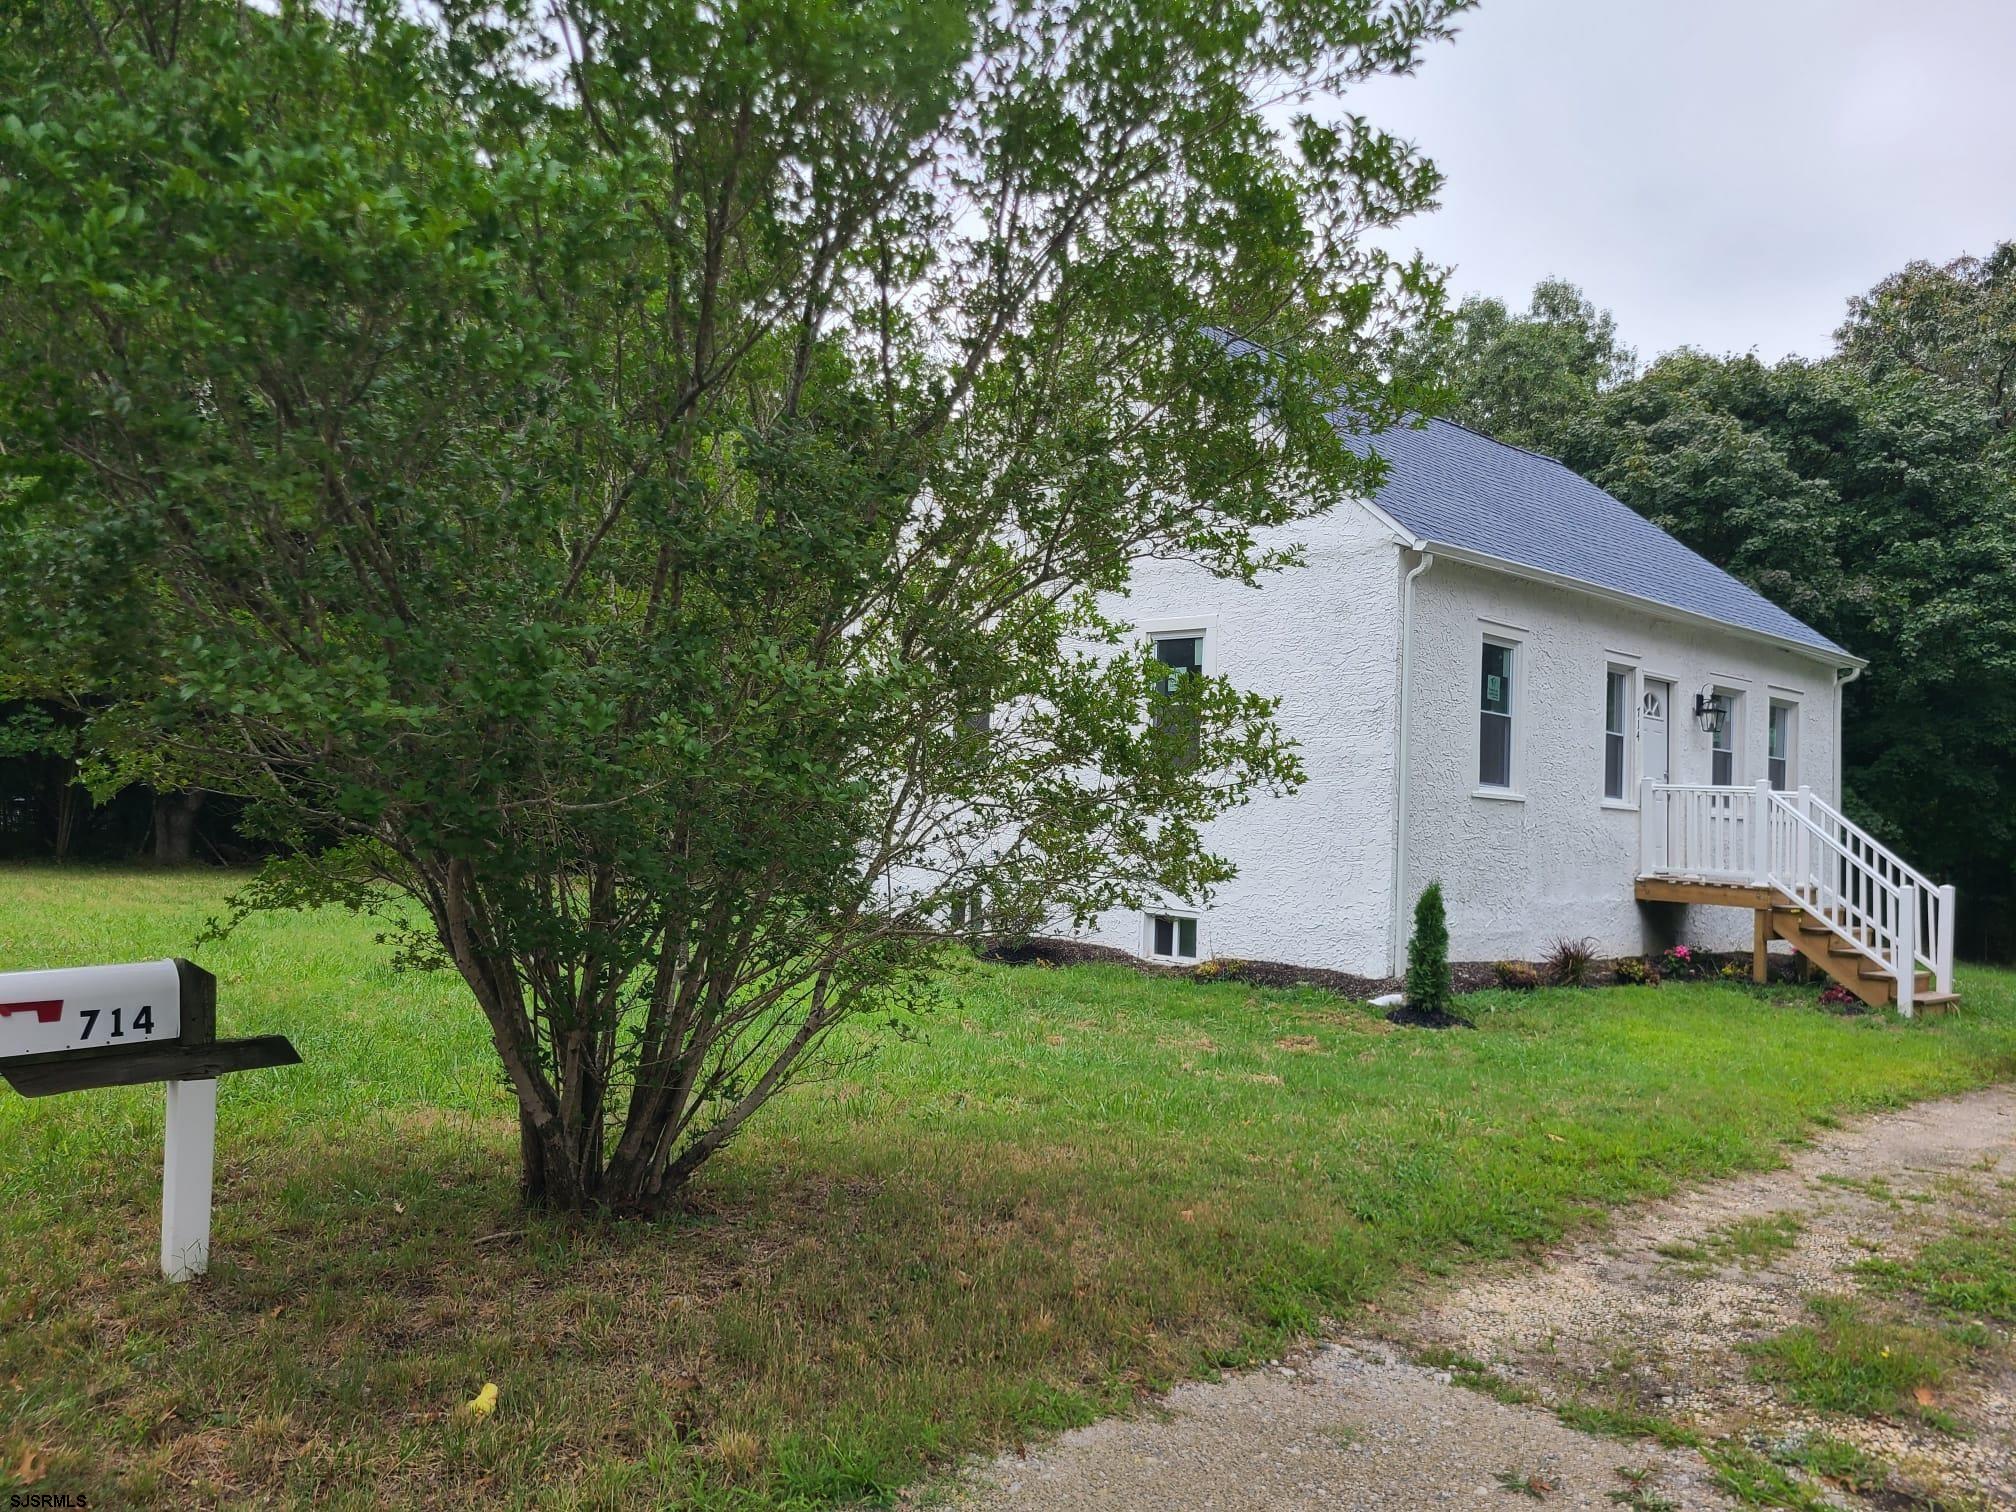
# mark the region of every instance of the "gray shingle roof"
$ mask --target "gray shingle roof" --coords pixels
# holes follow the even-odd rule
[[[1387,479],[1375,499],[1378,506],[1412,534],[1429,542],[1549,573],[1803,646],[1832,657],[1854,660],[1851,654],[1559,462],[1495,440],[1449,421],[1429,420],[1424,427],[1388,430],[1372,437],[1350,432],[1340,411],[1339,423],[1354,451],[1376,451],[1388,464]]]

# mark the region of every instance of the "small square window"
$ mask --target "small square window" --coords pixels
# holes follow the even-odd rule
[[[1158,958],[1192,960],[1197,958],[1198,922],[1195,917],[1159,914],[1150,916],[1152,935],[1151,953]]]

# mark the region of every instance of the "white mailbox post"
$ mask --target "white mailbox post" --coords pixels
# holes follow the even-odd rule
[[[184,1281],[207,1269],[215,1138],[216,1077],[236,1071],[298,1063],[301,1057],[283,1035],[219,1041],[215,1037],[215,978],[185,959],[165,959],[151,962],[0,974],[0,1073],[19,1094],[32,1097],[156,1081],[166,1082],[161,1268],[170,1281]]]

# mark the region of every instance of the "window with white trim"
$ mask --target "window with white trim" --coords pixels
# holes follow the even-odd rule
[[[1737,735],[1740,728],[1741,703],[1737,694],[1719,689],[1711,695],[1721,710],[1721,718],[1712,737],[1711,760],[1711,784],[1717,786],[1734,786],[1737,781]]]
[[[1480,733],[1478,781],[1481,788],[1508,790],[1514,787],[1514,681],[1516,666],[1515,646],[1510,642],[1488,638],[1482,643],[1480,693]]]
[[[1151,709],[1151,718],[1157,727],[1165,727],[1173,721],[1182,721],[1188,735],[1188,755],[1184,765],[1194,765],[1198,752],[1198,736],[1193,709],[1173,705],[1186,678],[1202,675],[1205,664],[1205,642],[1202,632],[1187,631],[1178,633],[1153,635],[1152,640],[1155,657],[1166,670],[1156,682],[1157,706]],[[1170,704],[1161,704],[1161,699],[1173,700]]]
[[[1192,915],[1152,914],[1148,916],[1149,952],[1154,957],[1171,960],[1196,960],[1198,953],[1198,919]]]
[[[1611,665],[1607,670],[1605,684],[1604,768],[1603,794],[1606,800],[1621,801],[1626,797],[1629,777],[1628,766],[1627,721],[1633,704],[1631,671]]]
[[[1769,706],[1767,758],[1767,774],[1772,788],[1779,791],[1788,791],[1793,783],[1796,734],[1796,705],[1774,700]]]

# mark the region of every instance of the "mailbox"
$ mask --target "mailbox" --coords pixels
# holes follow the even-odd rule
[[[210,972],[180,959],[0,974],[0,1075],[23,1096],[38,1097],[98,1088],[159,1081],[167,1083],[161,1267],[170,1280],[186,1280],[207,1267],[215,1134],[216,1078],[232,1072],[299,1063],[300,1055],[283,1035],[219,1041],[215,1036],[216,982]]]
[[[216,979],[200,967],[179,958],[149,962],[0,974],[0,1074],[23,1096],[35,1097],[99,1087],[149,1082],[206,1079],[236,1071],[298,1063],[299,1055],[283,1035],[219,1041],[215,1037]]]

